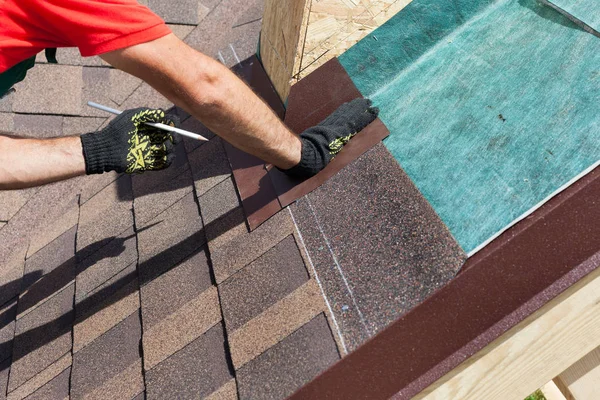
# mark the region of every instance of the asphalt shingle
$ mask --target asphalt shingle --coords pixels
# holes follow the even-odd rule
[[[325,316],[321,314],[275,346],[244,366],[236,372],[240,396],[241,399],[262,399],[285,398],[335,362],[340,358]]]
[[[0,204],[2,204],[0,211],[0,221],[9,221],[26,203],[36,192],[36,189],[25,189],[21,190],[0,191]]]
[[[144,285],[199,250],[206,242],[201,219],[192,192],[147,224],[146,229],[139,230],[138,237],[139,259],[139,268],[141,284]]]
[[[11,359],[0,362],[0,398],[1,400],[5,400],[7,391],[9,370],[10,371]]]
[[[215,134],[207,128],[199,121],[193,117],[189,117],[182,121],[181,128],[198,134],[204,137],[209,140],[215,137]],[[186,137],[184,137],[183,140],[186,150],[189,153],[201,146],[205,144],[206,142]]]
[[[82,67],[46,64],[37,66],[29,71],[25,80],[15,86],[16,92],[12,107],[12,112],[29,113],[79,115],[82,110],[82,94],[83,80]]]
[[[63,215],[59,216],[46,224],[40,224],[38,229],[34,231],[30,234],[29,247],[27,253],[27,258],[29,258],[60,236],[72,228],[78,223],[79,215],[79,201],[77,196],[71,199],[70,202],[66,202],[66,211]]]
[[[75,277],[75,249],[76,227],[73,227],[49,244],[26,261],[25,272],[22,283],[22,293],[19,299],[19,304],[18,308],[19,318],[25,313],[30,311],[57,293],[63,288],[71,283]]]
[[[141,328],[139,314],[134,313],[86,347],[74,354],[71,388],[71,395],[74,400],[90,396],[96,398],[102,393],[106,394],[110,393],[115,397],[119,396],[131,398],[143,390],[143,382],[139,349],[141,334]],[[122,386],[117,386],[118,382]]]
[[[132,314],[137,312],[140,307],[136,264],[134,263],[87,295],[75,304],[76,318],[73,333],[73,351],[76,353]]]
[[[61,400],[69,398],[69,383],[71,368],[69,367],[62,372],[35,392],[24,399],[27,400],[48,400],[52,399]]]
[[[7,243],[6,248],[0,243],[0,259],[4,260],[2,269],[0,271],[0,304],[3,304],[16,296],[20,293],[21,281],[23,274],[25,262],[25,257],[27,249],[26,240],[21,239],[17,239],[15,243]],[[9,229],[3,228],[1,232],[4,233]]]
[[[162,184],[149,191],[151,192],[145,195],[136,196],[134,202],[135,217],[137,226],[147,226],[149,222],[158,215],[169,208],[178,201],[193,190],[193,185],[192,176],[190,170],[186,169],[181,174]]]
[[[86,133],[93,132],[97,131],[99,127],[103,124],[106,118],[98,117],[63,117],[62,131],[65,136],[78,135]]]
[[[17,305],[16,298],[11,301],[6,303],[4,306],[0,307],[0,362],[1,362],[9,358],[12,354],[12,349],[14,334]]]
[[[124,175],[109,185],[81,206],[77,242],[77,251],[79,259],[85,258],[97,250],[105,244],[107,238],[118,235],[129,227],[133,226],[131,179],[129,175]]]
[[[231,175],[231,170],[220,138],[216,137],[203,145],[199,148],[189,153],[188,157],[196,191],[196,195],[199,197],[218,184],[222,182]]]
[[[39,138],[59,137],[64,135],[62,129],[63,123],[63,117],[54,115],[26,114],[15,114],[13,120],[13,133],[18,136],[24,137]]]
[[[210,226],[216,221],[235,209],[239,206],[239,201],[235,187],[231,178],[227,178],[199,198],[199,204],[204,224],[207,226],[207,230],[211,230]]]
[[[147,399],[162,399],[166,398],[189,399],[203,398],[217,390],[233,378],[226,357],[225,340],[222,324],[218,324],[177,353],[164,361],[146,373],[147,385]]]
[[[185,24],[197,25],[208,14],[210,10],[206,7],[198,0],[181,0],[177,2],[167,2],[159,0],[148,0],[148,6],[156,13],[168,23]]]
[[[307,271],[293,236],[288,237],[227,280],[221,284],[219,288],[225,322],[228,330],[234,330],[240,327],[257,315],[299,287],[309,279]]]
[[[283,210],[268,221],[252,232],[247,232],[234,238],[217,248],[210,247],[215,276],[218,283],[222,282],[249,263],[263,254],[268,250],[293,232],[293,223],[287,210]]]
[[[76,267],[77,275],[76,301],[79,302],[88,296],[95,289],[137,260],[136,237],[133,228],[129,228],[115,238],[110,240],[107,244],[95,253],[88,257],[78,262]]]
[[[24,384],[8,394],[8,400],[21,400],[34,393],[39,389],[51,381],[66,369],[70,368],[72,361],[71,353],[68,352],[58,360],[48,367],[33,377]]]
[[[320,313],[325,309],[324,300],[318,286],[314,280],[310,280],[302,286],[233,332],[228,331],[233,365],[238,368],[252,360],[272,346],[279,342]]]
[[[9,390],[12,391],[17,388],[54,363],[72,349],[71,332],[73,317],[73,307],[74,285],[70,285],[37,308],[27,314],[16,322],[13,356],[9,385]]]
[[[203,249],[196,254],[170,270],[143,287],[141,291],[142,306],[142,314],[144,329],[150,329],[166,317],[176,312],[200,295],[212,285],[206,250]]]
[[[213,286],[202,293],[173,313],[149,329],[144,331],[143,341],[144,351],[144,366],[147,370],[152,368],[196,339],[221,320],[221,313],[217,289]]]

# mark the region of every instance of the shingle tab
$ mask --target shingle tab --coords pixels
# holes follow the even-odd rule
[[[147,229],[142,230],[138,233],[139,263],[140,280],[142,285],[147,283],[194,253],[206,242],[201,219],[192,192],[164,212],[148,223]]]
[[[241,399],[283,399],[331,365],[339,359],[339,355],[325,316],[321,314],[275,346],[241,368],[236,372],[240,396]]]
[[[125,231],[95,253],[84,259],[78,262],[76,267],[77,275],[76,300],[78,303],[83,299],[89,296],[91,292],[137,260],[136,236],[132,227]]]
[[[233,377],[226,358],[225,340],[222,325],[218,324],[177,353],[146,373],[147,385],[147,399],[175,398],[182,399],[205,397],[218,389]]]
[[[232,179],[228,178],[217,185],[199,198],[200,209],[201,211],[204,224],[208,227],[217,220],[238,207],[240,203]]]
[[[3,362],[0,362],[0,400],[5,400],[7,391],[9,371],[10,371],[11,360],[7,360]]]
[[[12,350],[14,334],[17,304],[16,299],[14,299],[0,308],[0,362],[1,362],[9,358],[12,354]]]
[[[221,315],[217,289],[213,286],[192,300],[151,328],[144,331],[143,339],[145,368],[150,369],[190,343],[220,321]]]
[[[288,237],[220,285],[221,302],[226,325],[228,330],[235,330],[272,305],[299,287],[310,279],[293,236]]]
[[[13,120],[13,128],[12,133],[20,137],[41,138],[47,138],[63,136],[62,126],[63,124],[63,117],[55,115],[27,114],[15,114]]]
[[[200,148],[190,152],[188,156],[196,190],[196,195],[199,197],[231,175],[231,171],[228,160],[225,153],[221,139],[217,137],[204,144]]]
[[[131,385],[137,387],[142,379],[142,375],[139,350],[141,335],[141,328],[139,314],[134,313],[82,350],[75,354],[73,364],[71,394],[73,399],[80,399],[96,390],[101,389],[113,379],[124,373],[128,375],[133,372],[132,379],[127,379],[130,383],[119,388],[119,392],[131,391]],[[136,391],[131,397],[140,392]],[[135,371],[130,371],[130,366]]]
[[[162,184],[157,186],[144,195],[136,195],[134,202],[135,217],[137,226],[142,227],[147,226],[150,221],[182,198],[193,190],[193,185],[192,176],[190,170],[186,169],[179,175]]]
[[[79,259],[85,258],[96,251],[106,243],[106,238],[118,235],[133,224],[132,205],[131,179],[129,175],[124,175],[109,185],[81,206],[77,243],[77,250]]]
[[[194,117],[191,116],[186,119],[182,121],[181,128],[198,134],[210,140],[215,137],[215,134],[207,128],[207,127]],[[190,153],[202,145],[206,144],[206,142],[184,137],[183,142],[187,153]]]
[[[15,390],[8,394],[8,400],[21,400],[35,392],[53,379],[66,369],[70,368],[72,361],[71,353],[68,352],[55,362],[37,374]]]
[[[69,381],[71,368],[69,367],[62,372],[35,392],[24,399],[27,400],[48,400],[50,399],[61,400],[69,398]]]
[[[230,276],[261,255],[293,232],[293,224],[290,216],[287,210],[283,210],[252,232],[241,235],[234,238],[228,242],[215,249],[211,248],[211,255],[215,276],[218,283],[222,282]]]
[[[318,286],[314,280],[310,280],[302,286],[233,332],[228,332],[232,360],[235,367],[238,368],[255,358],[272,346],[276,344],[319,314],[325,309],[324,299]]]
[[[37,66],[29,71],[25,80],[20,83],[11,107],[13,112],[77,115],[81,113],[83,79],[81,67],[45,64]]]
[[[15,389],[62,357],[65,353],[70,352],[72,344],[71,339],[71,332],[73,317],[73,308],[74,286],[71,284],[46,302],[17,321],[16,325],[12,365],[9,386],[10,391]]]
[[[68,205],[65,213],[52,220],[50,223],[44,224],[40,224],[37,230],[33,231],[29,236],[30,238],[29,247],[27,253],[27,258],[32,257],[37,252],[77,224],[79,217],[79,200],[77,196],[75,196]]]
[[[22,189],[24,190],[4,191],[0,191],[0,204],[2,204],[2,208],[0,210],[0,221],[9,221],[25,204],[35,193],[37,189]]]
[[[60,236],[26,261],[24,276],[22,283],[22,294],[19,300],[19,315],[29,310],[39,303],[50,297],[68,284],[74,279],[75,257],[75,249],[76,227],[73,227]]]
[[[75,325],[73,331],[73,351],[77,352],[133,313],[138,311],[140,305],[139,300],[138,283],[136,267],[136,263],[133,263],[102,285],[78,300],[75,306],[76,316]]]
[[[4,243],[0,243],[0,259],[2,259],[4,264],[0,272],[0,286],[3,290],[0,290],[0,305],[4,304],[19,294],[23,275],[27,245],[24,239],[15,238],[16,242],[12,241],[3,246]],[[1,233],[5,233],[8,228],[4,228]]]
[[[141,291],[142,309],[142,314],[144,329],[150,329],[166,317],[178,311],[185,305],[200,295],[212,285],[208,260],[205,248],[196,254],[162,275],[143,287]]]

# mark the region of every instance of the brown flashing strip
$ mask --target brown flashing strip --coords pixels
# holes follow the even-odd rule
[[[303,181],[291,178],[274,168],[267,168],[262,160],[238,150],[226,142],[225,146],[237,187],[250,229],[256,228],[284,207],[316,189],[350,163],[363,154],[390,134],[381,121],[377,120],[354,138],[334,160],[330,165],[313,178]],[[284,121],[293,131],[299,133],[311,126],[318,124],[342,104],[362,96],[348,75],[337,59],[332,59],[293,87],[288,100],[288,110]],[[270,105],[282,119],[284,113],[283,107],[259,61],[253,57],[232,69],[244,80]]]
[[[531,216],[506,232],[477,257],[473,258],[456,278],[361,347],[293,395],[292,399],[327,398],[353,398],[386,399],[392,396],[401,399],[411,398],[520,322],[599,266],[595,255],[600,254],[600,244],[597,239],[600,235],[600,210],[596,204],[600,191],[600,168],[590,174],[542,207]]]
[[[342,152],[331,161],[329,165],[315,176],[307,180],[303,181],[292,178],[275,168],[269,169],[269,174],[279,198],[279,202],[282,207],[286,207],[319,187],[353,161],[369,150],[390,134],[383,123],[378,118],[366,128],[355,136],[344,148]]]

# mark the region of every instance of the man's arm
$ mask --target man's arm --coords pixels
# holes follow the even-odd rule
[[[0,190],[28,188],[78,176],[85,174],[85,163],[82,151],[81,141],[79,137],[67,137],[41,140],[35,139],[16,138],[7,136],[0,136]]]
[[[175,126],[179,123],[176,118],[165,115],[164,111],[144,108],[126,110],[114,119],[102,130],[78,136],[46,139],[27,139],[0,135],[0,190],[18,189],[41,185],[86,174],[98,174],[111,171],[122,173],[136,173],[164,169],[172,163],[174,156],[173,147],[179,139],[169,133],[146,125],[147,122],[158,122]]]
[[[172,102],[194,116],[215,133],[237,147],[283,169],[288,169],[295,166],[300,162],[302,147],[300,139],[287,128],[264,102],[244,83],[223,65],[191,48],[174,35],[171,34],[157,40],[104,54],[102,58],[113,66],[138,77],[147,82]]]

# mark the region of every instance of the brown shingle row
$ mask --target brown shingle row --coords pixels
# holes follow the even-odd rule
[[[75,399],[84,398],[104,399],[109,398],[132,398],[144,391],[144,385],[142,373],[142,363],[139,350],[142,331],[139,312],[134,312],[114,327],[95,340],[90,344],[74,354],[71,382],[71,398]]]
[[[70,354],[72,346],[71,333],[73,318],[73,308],[74,284],[70,285],[21,318],[16,321],[15,336],[13,348],[12,364],[8,388],[9,393],[17,389],[22,385],[37,377],[36,384],[40,379],[43,385],[55,376],[48,376],[48,380],[42,379],[38,376],[67,354]],[[63,371],[56,371],[56,375]]]

